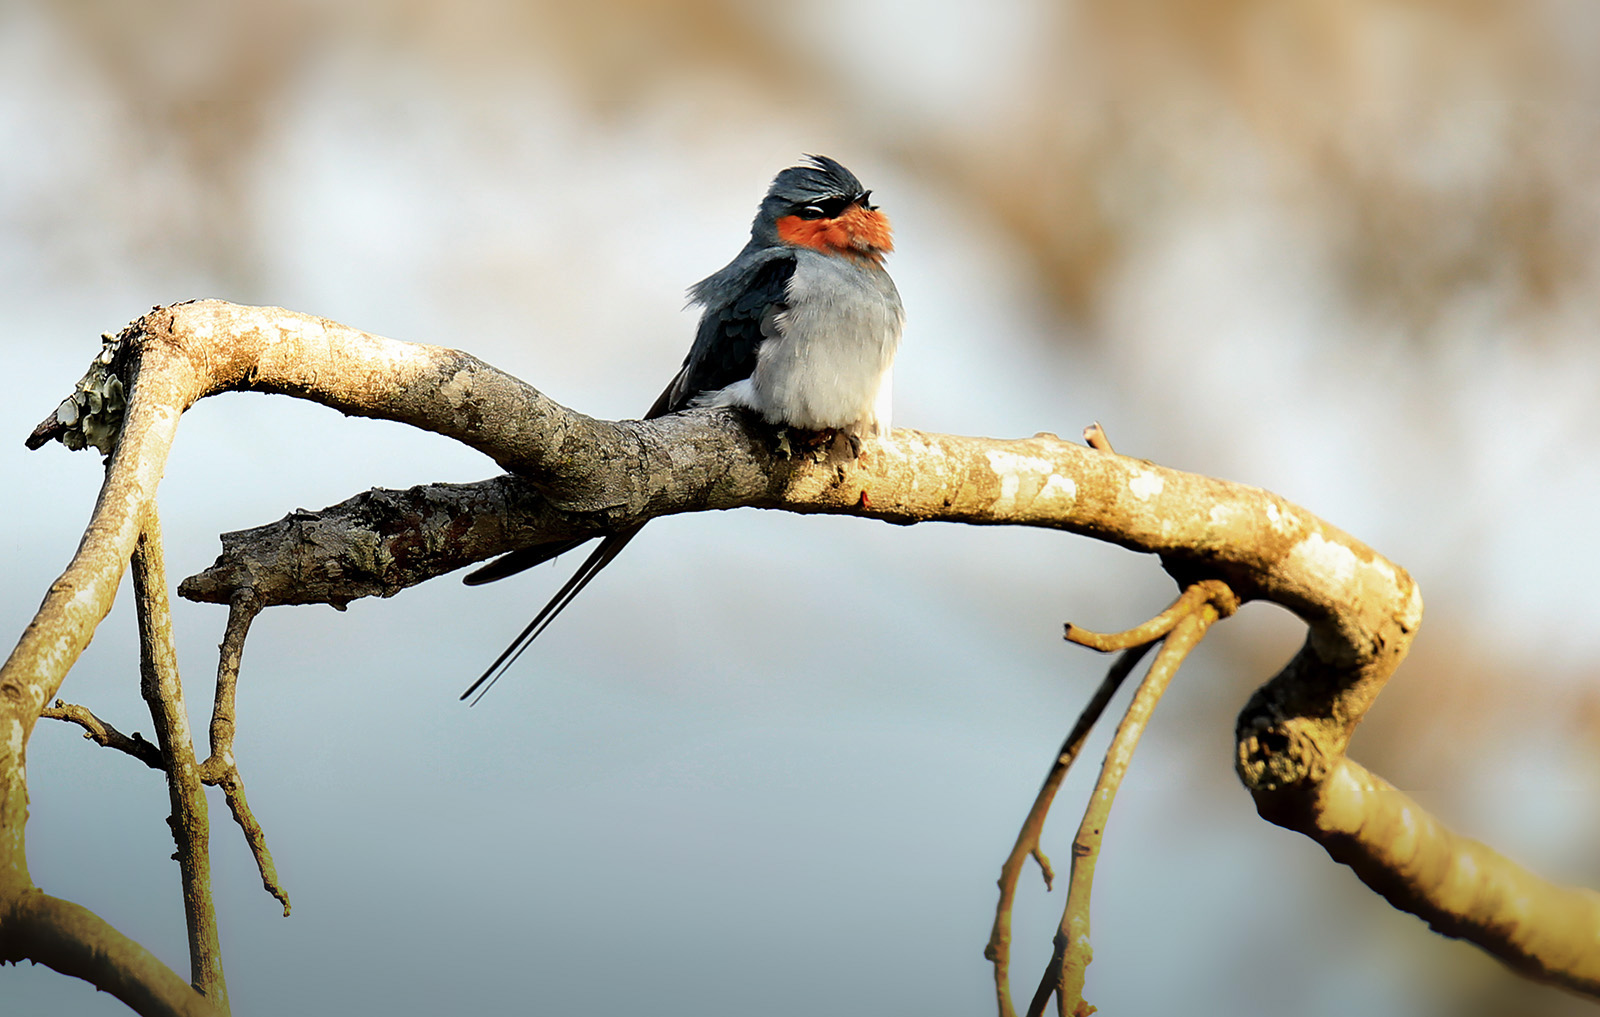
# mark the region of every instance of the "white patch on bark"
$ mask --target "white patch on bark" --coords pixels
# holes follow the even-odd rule
[[[1164,489],[1164,480],[1158,475],[1149,471],[1140,471],[1129,481],[1129,490],[1139,501],[1147,501],[1161,494]]]
[[[1069,478],[1058,477],[1054,472],[1053,464],[1046,459],[990,449],[985,454],[990,465],[1001,481],[1000,504],[1004,509],[1014,507],[1018,494],[1024,489],[1024,480],[1028,481],[1026,488],[1037,496],[1044,493],[1051,481],[1060,480],[1072,498],[1076,496],[1075,485]],[[1056,490],[1061,491],[1063,487],[1058,485]]]
[[[1041,498],[1057,498],[1069,502],[1076,501],[1076,482],[1071,478],[1052,473],[1045,483],[1040,493]]]
[[[1340,585],[1348,584],[1354,577],[1361,562],[1352,550],[1344,545],[1328,540],[1319,533],[1312,532],[1296,545],[1290,556],[1293,567],[1306,569],[1310,574],[1328,576]]]

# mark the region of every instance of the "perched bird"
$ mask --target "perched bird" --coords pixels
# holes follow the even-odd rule
[[[904,316],[900,296],[881,262],[893,248],[889,221],[870,201],[871,194],[847,168],[827,156],[808,156],[805,164],[783,170],[773,180],[753,222],[749,242],[727,266],[691,287],[691,301],[704,307],[694,342],[678,374],[645,415],[645,420],[692,407],[738,406],[753,410],[770,423],[807,432],[841,431],[858,450],[862,438],[886,436],[889,429],[892,363],[900,339]],[[642,528],[642,524],[607,536],[531,622],[460,698],[492,685],[542,631]],[[506,577],[581,545],[589,538],[531,546],[505,555],[465,578],[472,586]]]

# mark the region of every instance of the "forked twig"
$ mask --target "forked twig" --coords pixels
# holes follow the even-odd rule
[[[1012,906],[1020,870],[1030,853],[1039,862],[1049,890],[1054,875],[1039,845],[1039,836],[1056,792],[1094,724],[1123,681],[1157,640],[1167,640],[1131,703],[1114,738],[1075,840],[1068,899],[1051,962],[1028,1010],[1029,1017],[1040,1015],[1052,994],[1059,997],[1061,1014],[1088,1014],[1094,1009],[1081,999],[1082,975],[1090,955],[1088,936],[1088,899],[1100,840],[1110,807],[1139,737],[1155,705],[1181,663],[1212,622],[1235,611],[1239,600],[1225,584],[1211,579],[1189,586],[1168,609],[1144,624],[1118,634],[1098,634],[1067,624],[1067,640],[1104,651],[1123,650],[1062,746],[1003,867],[995,922],[985,954],[994,965],[998,1008],[1001,1017],[1016,1017],[1009,986],[1009,951]]]
[[[1109,652],[1153,643],[1169,634],[1181,620],[1189,616],[1203,603],[1220,594],[1219,590],[1227,590],[1226,586],[1218,581],[1212,580],[1192,584],[1165,610],[1145,623],[1119,633],[1107,634],[1096,633],[1068,623],[1064,627],[1064,639],[1101,652]]]
[[[232,814],[254,856],[264,888],[282,904],[284,917],[290,915],[290,901],[279,881],[271,854],[266,845],[264,831],[250,809],[233,752],[233,740],[236,727],[236,687],[245,640],[252,621],[263,607],[251,589],[244,588],[230,600],[230,612],[223,640],[219,647],[219,658],[214,707],[209,730],[210,756],[198,769],[204,784],[221,787]]]
[[[1027,1017],[1041,1017],[1052,993],[1057,999],[1057,1013],[1063,1017],[1086,1017],[1095,1009],[1082,998],[1086,968],[1092,957],[1089,907],[1094,872],[1111,806],[1138,742],[1157,703],[1191,650],[1199,643],[1213,622],[1236,611],[1240,600],[1225,583],[1208,579],[1188,588],[1178,602],[1192,605],[1165,636],[1164,643],[1130,704],[1108,750],[1073,845],[1073,860],[1066,905],[1054,942],[1053,954],[1029,1009]]]
[[[1013,848],[1005,863],[999,880],[1000,898],[985,955],[993,964],[1000,1013],[1005,1017],[1015,1017],[1009,986],[1009,968],[1012,914],[1016,888],[1026,859],[1031,855],[1040,866],[1047,890],[1053,889],[1054,873],[1048,858],[1040,848],[1040,835],[1055,795],[1067,772],[1081,750],[1092,728],[1123,682],[1153,645],[1130,647],[1115,661],[1063,744],[1020,830]]]

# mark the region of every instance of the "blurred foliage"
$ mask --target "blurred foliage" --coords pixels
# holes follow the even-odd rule
[[[386,80],[451,112],[551,88],[602,128],[656,113],[684,152],[788,124],[816,127],[921,182],[948,214],[996,236],[1044,304],[1072,326],[1040,330],[1063,341],[1107,340],[1110,297],[1142,249],[1214,210],[1248,203],[1289,224],[1326,270],[1340,310],[1363,327],[1341,334],[1337,359],[1369,358],[1382,343],[1406,342],[1424,370],[1488,330],[1552,348],[1592,345],[1600,231],[1594,182],[1600,139],[1597,5],[1476,0],[1018,0],[990,5],[936,37],[933,22],[958,5],[828,2],[775,6],[751,0],[507,0],[212,3],[55,0],[34,10],[69,48],[84,91],[115,104],[115,150],[93,167],[62,168],[124,192],[117,201],[141,255],[198,259],[224,284],[248,284],[260,269],[264,213],[255,193],[284,108],[311,101],[330,63]],[[1568,764],[1592,781],[1598,704],[1592,670],[1511,659],[1436,617],[1356,741],[1356,755],[1470,828],[1477,790],[1556,716],[1561,740],[1590,748]],[[1424,951],[1437,968],[1438,1013],[1563,1012],[1579,1004],[1528,987],[1469,950]],[[1224,732],[1249,680],[1278,666],[1288,646],[1218,635],[1240,687],[1209,691],[1188,730]],[[973,17],[995,20],[1001,41],[962,31]],[[1562,857],[1573,879],[1595,876],[1593,864]],[[1579,844],[1595,824],[1573,822]],[[1424,427],[1444,416],[1423,407]]]
[[[418,65],[455,89],[514,92],[527,68],[555,75],[602,119],[645,103],[680,101],[716,118],[820,117],[956,197],[965,214],[999,229],[1031,257],[1041,291],[1067,313],[1092,324],[1104,286],[1139,237],[1199,199],[1255,188],[1289,217],[1304,218],[1331,252],[1350,300],[1420,343],[1449,335],[1438,323],[1455,299],[1487,292],[1528,317],[1530,338],[1560,338],[1537,325],[1539,314],[1574,298],[1594,276],[1597,219],[1591,184],[1600,147],[1600,121],[1582,112],[1594,96],[1595,11],[1581,5],[1439,0],[1091,0],[1021,3],[1042,28],[1042,40],[991,71],[1006,80],[1003,105],[975,118],[966,110],[890,119],[883,111],[913,100],[892,94],[919,82],[861,65],[857,49],[819,45],[819,33],[860,31],[843,3],[775,13],[741,0],[605,0],[581,4],[476,0],[459,3],[155,3],[134,7],[105,0],[71,0],[49,7],[127,104],[133,158],[179,158],[191,176],[180,217],[228,269],[235,238],[249,235],[246,177],[274,105],[298,87],[305,63],[331,47],[365,52],[373,64]]]

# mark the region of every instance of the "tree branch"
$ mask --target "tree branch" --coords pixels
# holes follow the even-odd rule
[[[219,662],[212,719],[209,729],[210,755],[199,767],[200,779],[206,784],[221,788],[235,820],[255,858],[264,888],[282,905],[284,917],[288,917],[291,911],[289,897],[279,881],[274,862],[265,842],[265,833],[249,807],[242,778],[233,753],[233,741],[236,728],[236,687],[245,641],[251,623],[262,607],[249,591],[242,591],[232,599],[224,638],[219,647]]]
[[[144,1017],[218,1017],[221,1013],[210,1001],[138,943],[123,935],[94,913],[81,906],[31,889],[0,904],[0,961],[17,962],[24,959],[40,962],[66,975],[78,977],[115,996]]]
[[[295,312],[204,301],[157,309],[119,335],[101,374],[39,426],[32,439],[95,443],[120,402],[112,378],[125,382],[129,404],[99,503],[80,549],[0,672],[0,907],[25,892],[23,747],[34,724],[107,609],[153,497],[178,416],[199,397],[231,390],[274,392],[309,399],[351,414],[401,421],[461,440],[527,479],[368,496],[364,512],[287,519],[264,544],[237,540],[229,550],[271,554],[318,578],[317,598],[333,603],[389,591],[517,546],[618,529],[659,515],[745,506],[860,515],[900,524],[933,521],[1051,527],[1157,555],[1181,585],[1220,579],[1242,599],[1278,602],[1306,621],[1309,637],[1295,658],[1252,698],[1239,719],[1236,767],[1264,817],[1314,838],[1397,904],[1545,979],[1600,994],[1594,936],[1553,944],[1525,930],[1600,928],[1596,895],[1553,886],[1447,831],[1343,758],[1352,732],[1408,650],[1422,614],[1421,593],[1404,570],[1312,514],[1266,491],[1176,471],[1043,435],[1014,442],[897,430],[858,460],[815,462],[778,456],[768,434],[732,412],[690,412],[648,421],[601,422],[574,412],[465,353],[389,340]],[[224,601],[251,588],[265,605],[291,601],[289,581],[255,578],[225,562],[184,584],[183,595]],[[485,508],[454,514],[437,506],[456,498],[481,507],[501,497],[516,501],[519,521],[490,520]],[[332,526],[344,539],[310,547],[301,539],[318,526]],[[1385,836],[1397,828],[1427,840],[1402,853]],[[1451,864],[1412,868],[1415,858],[1447,858]],[[1493,891],[1512,885],[1532,890],[1515,899]],[[1467,856],[1483,865],[1468,878]]]
[[[158,747],[146,740],[137,731],[131,736],[123,734],[111,724],[102,720],[85,707],[57,699],[54,705],[40,712],[43,719],[55,719],[77,724],[84,729],[84,737],[102,746],[119,750],[139,760],[152,769],[164,771],[165,765]]]
[[[1135,694],[1112,740],[1073,843],[1068,897],[1054,942],[1053,954],[1029,1008],[1027,1017],[1040,1017],[1051,995],[1056,995],[1060,1017],[1087,1017],[1096,1010],[1083,997],[1086,969],[1093,956],[1090,940],[1090,900],[1094,874],[1112,804],[1139,740],[1157,704],[1185,659],[1217,619],[1232,615],[1240,604],[1229,588],[1215,581],[1205,581],[1187,588],[1175,604],[1155,620],[1116,636],[1098,636],[1079,630],[1076,641],[1122,648],[1137,641],[1163,640],[1162,647]]]
[[[109,608],[146,519],[186,395],[180,380],[164,372],[153,372],[132,395],[125,414],[108,433],[121,433],[94,511],[71,564],[50,589],[35,616],[0,670],[0,935],[7,959],[37,959],[115,994],[143,1014],[216,1013],[215,1009],[176,975],[84,908],[45,896],[34,887],[28,871],[25,844],[27,809],[25,746],[35,724]],[[134,371],[129,361],[138,327],[110,338],[85,383],[98,376],[101,384],[83,388],[53,414],[51,435],[67,441],[104,438],[108,419],[121,416],[120,373]],[[32,447],[42,440],[43,424],[28,441]]]
[[[162,756],[166,761],[171,814],[169,820],[179,865],[191,964],[191,982],[224,1014],[229,1006],[210,880],[208,808],[198,770],[177,664],[159,522],[152,503],[132,560],[140,649],[141,692],[149,707]]]
[[[1025,819],[998,881],[1000,892],[990,938],[984,954],[993,966],[999,1017],[1016,1017],[1010,990],[1010,948],[1013,907],[1018,880],[1027,858],[1032,856],[1040,867],[1047,891],[1053,889],[1054,871],[1040,844],[1043,827],[1056,793],[1106,706],[1154,643],[1147,642],[1124,650],[1109,670],[1062,745]]]

